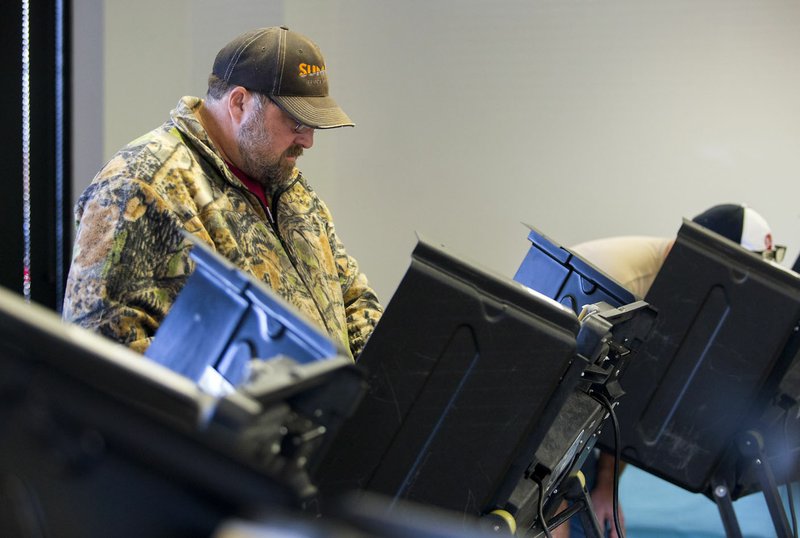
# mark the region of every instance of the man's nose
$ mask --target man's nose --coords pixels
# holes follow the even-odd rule
[[[315,129],[309,129],[301,133],[297,133],[295,138],[295,142],[299,145],[305,149],[309,149],[313,146],[314,136]]]

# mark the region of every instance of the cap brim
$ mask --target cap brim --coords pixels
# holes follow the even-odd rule
[[[269,97],[293,117],[304,124],[317,129],[328,129],[355,125],[347,115],[336,103],[331,97],[279,96],[271,96]]]

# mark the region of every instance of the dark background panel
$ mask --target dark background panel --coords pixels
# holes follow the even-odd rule
[[[70,122],[69,18],[70,4],[67,0],[41,0],[31,3],[28,12],[28,42],[30,133],[29,142],[30,182],[29,217],[30,266],[30,300],[60,311],[68,260],[68,243],[70,192],[70,148],[68,135]],[[23,100],[23,2],[2,4],[2,59],[7,73],[2,82],[2,143],[0,147],[5,176],[0,184],[0,195],[3,201],[2,224],[0,234],[4,251],[0,259],[0,285],[19,293],[24,293],[25,220]]]

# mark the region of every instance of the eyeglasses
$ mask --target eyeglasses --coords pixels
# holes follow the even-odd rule
[[[763,259],[776,262],[778,263],[782,262],[785,256],[787,246],[781,245],[774,245],[773,249],[762,251],[757,253],[761,255]]]
[[[302,134],[314,131],[316,129],[308,125],[304,124],[298,120],[289,115],[290,119],[296,123],[295,128],[294,126],[293,132],[297,134]]]
[[[295,124],[291,131],[297,134],[302,134],[310,132],[314,132],[315,128],[305,124],[298,120],[290,114],[285,110],[277,103],[273,100],[268,97],[270,103],[271,103],[282,111],[286,116],[289,120]]]

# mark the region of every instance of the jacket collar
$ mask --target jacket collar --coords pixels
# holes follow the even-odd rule
[[[199,119],[197,112],[203,102],[201,98],[190,96],[184,96],[179,101],[176,107],[169,113],[172,122],[184,137],[213,164],[227,181],[242,188],[247,188],[233,174],[225,163],[221,155],[209,137]],[[283,190],[298,180],[300,173],[299,169],[295,167],[289,180],[285,185],[272,187],[267,194],[270,198],[275,195],[277,190]]]

